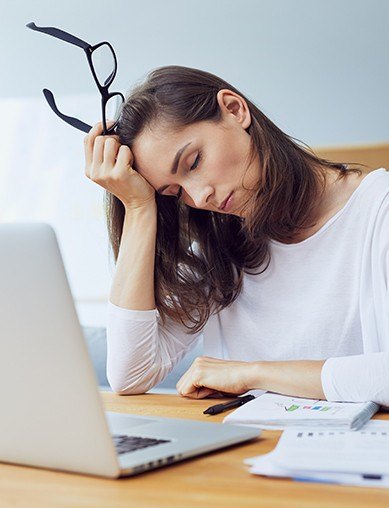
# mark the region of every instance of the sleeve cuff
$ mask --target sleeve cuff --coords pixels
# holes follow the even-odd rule
[[[322,368],[321,373],[321,378],[322,388],[327,401],[339,401],[339,394],[336,389],[334,381],[335,378],[333,370],[333,362],[334,358],[328,358],[325,362]]]
[[[154,321],[156,318],[158,313],[157,309],[147,310],[132,310],[120,307],[116,305],[109,301],[108,302],[108,314],[117,317],[121,319],[135,321]]]
[[[388,405],[389,399],[389,352],[376,352],[372,353],[342,357],[335,357],[327,359],[322,367],[321,376],[322,387],[325,396],[328,401],[351,402],[362,402],[370,400],[382,405]]]

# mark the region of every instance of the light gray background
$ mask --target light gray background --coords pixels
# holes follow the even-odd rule
[[[388,95],[389,61],[389,2],[385,0],[174,0],[81,0],[0,0],[2,25],[0,34],[2,78],[0,84],[0,98],[39,95],[42,88],[47,87],[59,94],[92,93],[95,89],[82,50],[31,31],[23,26],[33,20],[39,25],[61,27],[93,44],[105,40],[111,41],[117,53],[119,68],[113,90],[125,91],[151,68],[171,64],[202,68],[221,76],[242,91],[285,131],[311,145],[320,146],[385,141],[389,139],[389,106]],[[100,112],[96,103],[96,116]]]

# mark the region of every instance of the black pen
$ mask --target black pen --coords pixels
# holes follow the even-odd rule
[[[227,403],[223,404],[218,404],[210,407],[203,412],[203,414],[209,414],[214,415],[230,409],[236,408],[256,398],[255,397],[254,395],[246,395],[248,396],[241,397]]]

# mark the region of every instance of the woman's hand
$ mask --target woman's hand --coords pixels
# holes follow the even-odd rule
[[[228,361],[204,356],[200,356],[195,359],[191,366],[178,382],[176,386],[178,392],[181,396],[199,399],[222,392],[227,395],[239,395],[246,392],[251,389],[250,383],[252,376],[253,363],[239,361]]]
[[[155,190],[140,174],[131,167],[134,157],[129,147],[125,145],[120,145],[118,135],[109,135],[105,136],[101,135],[103,130],[102,123],[98,122],[84,138],[85,160],[85,173],[87,177],[113,194],[121,201],[126,208],[131,209],[138,208],[151,203],[155,203]],[[109,127],[114,122],[108,122]]]

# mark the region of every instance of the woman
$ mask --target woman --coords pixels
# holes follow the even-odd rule
[[[222,393],[239,394],[255,388],[308,398],[348,401],[372,400],[389,406],[389,173],[382,169],[370,172],[321,159],[278,129],[257,107],[230,84],[207,72],[173,65],[155,70],[127,96],[115,136],[101,136],[101,124],[96,125],[85,138],[86,175],[107,190],[107,214],[110,240],[117,264],[109,303],[107,376],[114,391],[121,394],[143,393],[160,382],[204,333],[205,356],[197,358],[176,386],[182,396],[199,398]]]

